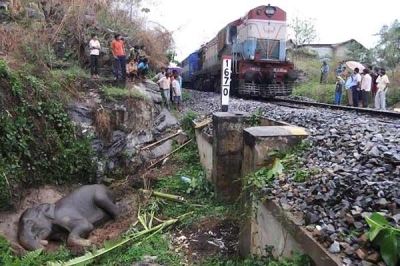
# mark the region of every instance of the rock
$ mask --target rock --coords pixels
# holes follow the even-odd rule
[[[150,158],[153,159],[161,157],[173,151],[172,146],[173,141],[171,140],[169,140],[151,150],[150,154]]]
[[[365,252],[361,249],[358,249],[356,252],[356,254],[358,257],[359,258],[362,260],[364,260],[366,256]]]
[[[343,262],[345,266],[349,266],[352,265],[352,260],[349,258],[347,257],[343,259]]]
[[[326,229],[328,232],[329,233],[335,233],[335,229],[333,225],[329,224]]]
[[[354,221],[354,217],[349,214],[346,214],[345,218],[344,219],[347,223],[352,225],[353,223],[354,225],[355,219]]]
[[[373,147],[370,151],[369,154],[375,157],[379,157],[380,156],[380,152],[378,148],[377,147]]]
[[[313,232],[315,230],[315,226],[313,225],[310,225],[306,226],[306,228],[309,232]]]
[[[69,113],[72,120],[76,123],[91,125],[93,122],[92,117],[93,119],[93,108],[87,104],[78,102],[73,102],[69,107]]]
[[[369,218],[372,214],[373,213],[367,212],[363,212],[362,211],[361,216],[364,220],[367,216]]]
[[[384,198],[380,198],[377,202],[377,204],[381,205],[383,207],[387,206],[388,203],[386,199]]]
[[[161,132],[165,131],[165,130],[175,126],[178,125],[179,122],[178,121],[168,110],[164,108],[158,116],[155,121],[156,130],[159,132]]]
[[[329,251],[334,254],[340,253],[340,246],[338,242],[336,241],[335,240],[329,248]]]
[[[400,217],[400,213],[395,215],[391,218],[398,224],[399,223]]]
[[[374,264],[364,260],[362,262],[362,266],[374,266]]]
[[[189,139],[189,137],[185,132],[181,132],[177,137],[175,137],[176,142],[177,140],[178,145],[182,145],[188,141]]]
[[[124,132],[117,130],[112,133],[112,135],[111,146],[108,151],[107,153],[108,157],[112,157],[115,156],[121,152],[126,146],[126,135]]]
[[[373,253],[367,256],[367,258],[365,260],[372,263],[376,264],[379,260],[380,259],[380,255],[376,252]]]
[[[320,220],[320,217],[317,215],[313,213],[307,213],[305,218],[306,222],[306,224],[314,224]]]
[[[281,206],[284,211],[288,211],[291,210],[291,206],[290,205],[285,203],[281,203]]]
[[[363,228],[363,224],[360,222],[354,222],[354,227],[355,225],[356,229],[360,229]]]
[[[159,93],[149,92],[150,96],[154,103],[160,104],[163,103],[163,99],[161,95],[161,93]]]
[[[363,244],[367,243],[368,239],[367,234],[362,234],[364,235],[360,236],[359,240],[361,244]]]

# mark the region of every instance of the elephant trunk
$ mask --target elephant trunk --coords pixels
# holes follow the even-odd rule
[[[45,245],[43,245],[47,243],[47,241],[39,240],[41,241],[35,240],[31,233],[27,232],[21,232],[23,233],[19,234],[18,239],[21,246],[30,251],[38,249],[44,249],[45,247]]]

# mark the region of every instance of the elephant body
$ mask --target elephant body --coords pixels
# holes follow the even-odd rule
[[[67,245],[72,246],[86,246],[90,245],[90,241],[85,239],[95,227],[109,220],[118,218],[118,210],[114,197],[111,191],[103,185],[87,185],[80,188],[53,204],[44,203],[28,209],[24,211],[19,220],[18,229],[18,240],[23,247],[28,250],[33,250],[43,248],[48,244],[48,240],[60,240],[67,235]]]

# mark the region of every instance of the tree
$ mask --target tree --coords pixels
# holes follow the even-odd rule
[[[300,46],[311,43],[312,42],[317,38],[317,32],[316,32],[314,23],[312,19],[300,19],[299,17],[295,17],[292,21],[292,23],[288,26],[292,29],[293,33],[293,37],[292,39],[294,46],[294,53],[296,57],[297,55],[299,45]]]
[[[380,39],[377,46],[376,45],[377,58],[381,65],[382,66],[394,70],[400,63],[400,22],[397,20],[395,20],[390,27],[386,25],[383,26],[380,31],[377,35],[378,35]]]
[[[348,51],[346,56],[348,60],[351,60],[370,64],[374,64],[375,62],[374,49],[368,49],[363,46],[359,43],[355,41],[350,43],[347,47]]]

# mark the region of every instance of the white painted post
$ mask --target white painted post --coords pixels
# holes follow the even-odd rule
[[[229,108],[229,99],[230,91],[231,75],[232,71],[231,68],[232,56],[223,56],[222,59],[221,88],[221,100],[222,112],[228,112]]]

